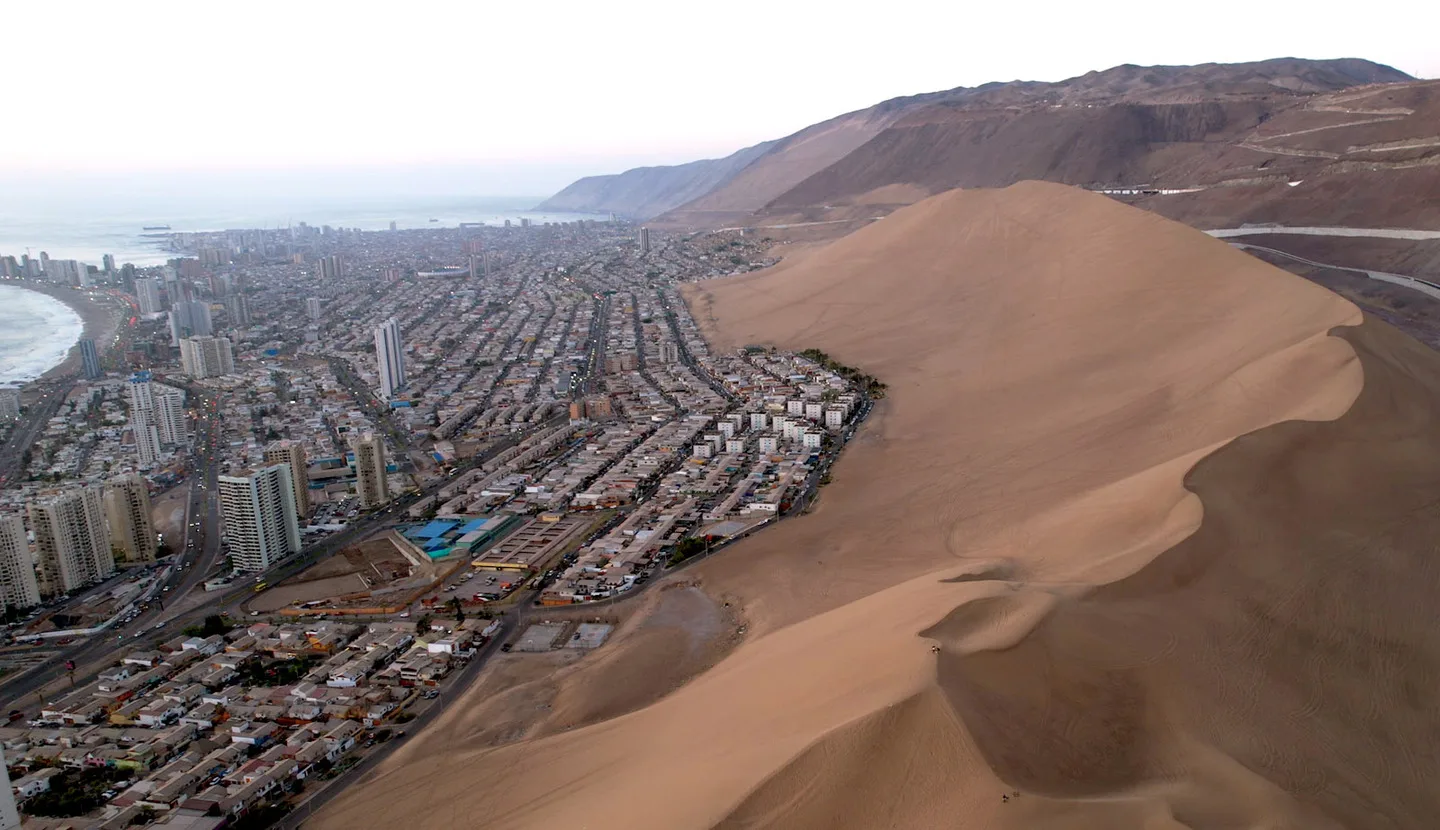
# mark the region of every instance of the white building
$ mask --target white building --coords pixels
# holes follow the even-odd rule
[[[154,466],[163,456],[161,445],[184,444],[187,437],[184,413],[184,392],[176,388],[152,382],[149,371],[140,371],[133,374],[129,382],[130,404],[130,422],[134,435],[139,462],[142,467]]]
[[[12,790],[11,784],[3,756],[0,756],[0,830],[18,830],[21,825],[21,821]]]
[[[355,457],[357,492],[363,507],[368,508],[378,507],[388,502],[390,497],[388,486],[387,464],[383,439],[371,433],[364,436],[352,438],[351,447]]]
[[[804,413],[804,401],[796,399],[787,400],[787,415],[796,416],[802,416]]]
[[[406,381],[403,354],[403,345],[398,321],[393,316],[380,325],[375,331],[375,342],[381,398],[387,401],[391,400],[396,390],[404,386]]]
[[[750,423],[751,430],[764,430],[767,426],[768,417],[766,413],[750,413],[749,417]]]
[[[34,532],[39,586],[42,596],[53,596],[69,592],[112,575],[115,569],[108,526],[105,519],[101,489],[92,487],[78,487],[29,504],[31,525]]]
[[[198,336],[180,340],[182,371],[197,379],[224,376],[234,373],[234,365],[232,345],[228,337]]]
[[[18,420],[20,414],[19,389],[0,389],[0,421],[13,421]]]
[[[153,562],[155,558],[157,539],[151,516],[151,506],[146,483],[139,474],[131,473],[111,479],[105,483],[103,495],[106,515],[113,544],[117,550],[122,551],[126,562]]]
[[[306,306],[307,316],[313,320],[318,320],[322,315],[322,303],[319,297],[309,297],[306,301]]]
[[[22,518],[18,515],[0,515],[0,605],[25,608],[37,605],[41,602],[34,562]]]
[[[183,301],[175,302],[172,297],[172,305],[169,321],[173,346],[179,346],[182,340],[186,338],[208,336],[213,334],[212,320],[208,304],[200,301]]]
[[[275,464],[257,470],[246,476],[219,476],[218,481],[219,497],[231,561],[237,571],[263,571],[285,556],[301,550],[300,536],[289,465]]]
[[[778,453],[778,440],[776,436],[772,435],[767,435],[759,437],[759,449],[762,454],[772,455]]]
[[[837,428],[843,426],[845,418],[845,410],[838,408],[827,408],[824,413],[824,422],[826,427]]]
[[[158,430],[161,443],[169,445],[181,445],[187,443],[188,439],[185,411],[185,391],[163,384],[155,384],[152,391],[152,398],[154,402],[154,423]]]
[[[823,416],[823,404],[818,402],[807,402],[805,405],[805,410],[804,414],[807,419],[814,421],[820,421]]]
[[[802,443],[803,447],[813,449],[819,449],[822,445],[822,433],[809,431],[805,431],[802,435]]]
[[[152,278],[136,278],[135,283],[135,288],[139,310],[143,314],[155,314],[161,312],[163,309],[156,280]]]
[[[163,456],[162,452],[158,429],[151,421],[152,414],[146,411],[131,414],[130,424],[134,438],[138,464],[141,468],[148,469],[155,466]]]

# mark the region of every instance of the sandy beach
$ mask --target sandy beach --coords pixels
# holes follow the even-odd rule
[[[68,287],[45,282],[18,280],[6,284],[47,295],[63,302],[78,314],[83,321],[84,327],[81,337],[94,340],[102,354],[108,349],[120,322],[120,310],[91,298],[85,292]],[[77,342],[71,349],[66,359],[43,374],[40,379],[53,379],[79,370],[80,358]]]

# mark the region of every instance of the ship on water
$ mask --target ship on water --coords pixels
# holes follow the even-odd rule
[[[159,225],[155,226],[143,226],[142,231],[167,231],[171,230],[171,226],[167,225]]]

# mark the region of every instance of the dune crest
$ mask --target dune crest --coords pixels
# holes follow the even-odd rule
[[[1244,588],[1264,586],[1292,613],[1296,600],[1274,587],[1279,569],[1230,554],[1225,538],[1264,543],[1285,507],[1270,500],[1305,489],[1287,473],[1307,456],[1306,431],[1340,425],[1367,385],[1356,348],[1330,331],[1362,322],[1351,303],[1178,224],[1063,186],[1027,183],[996,191],[950,192],[931,197],[790,264],[752,275],[691,286],[691,306],[716,342],[820,349],[889,383],[890,395],[845,454],[812,514],[781,523],[695,569],[708,593],[738,601],[751,628],[748,640],[719,664],[653,705],[585,728],[484,751],[457,750],[405,767],[391,767],[323,812],[317,826],[444,825],[460,815],[473,827],[781,828],[982,827],[1220,827],[1227,821],[1290,820],[1333,813],[1297,796],[1309,766],[1277,763],[1274,778],[1253,770],[1285,753],[1279,740],[1246,749],[1243,685],[1251,679],[1277,685],[1289,674],[1263,665],[1265,651],[1219,650],[1244,662],[1228,677],[1218,662],[1188,665],[1213,631],[1248,642],[1246,597],[1225,595],[1223,574]],[[1281,456],[1230,462],[1232,447],[1277,446]],[[1236,463],[1256,474],[1246,486],[1208,473]],[[1266,713],[1297,724],[1308,705],[1298,699]],[[1241,618],[1217,619],[1206,610],[1208,600],[1242,608]],[[1250,525],[1229,526],[1240,495],[1250,498]],[[1166,619],[1170,601],[1181,602],[1194,624]],[[1220,680],[1194,678],[1201,664],[1217,670]],[[1246,800],[1219,808],[1216,793]],[[1324,532],[1314,518],[1293,531]]]

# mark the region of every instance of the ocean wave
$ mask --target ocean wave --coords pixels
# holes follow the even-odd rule
[[[0,286],[0,384],[11,384],[31,381],[65,360],[71,349],[83,334],[84,326],[82,318],[66,304],[48,295],[11,286]]]

